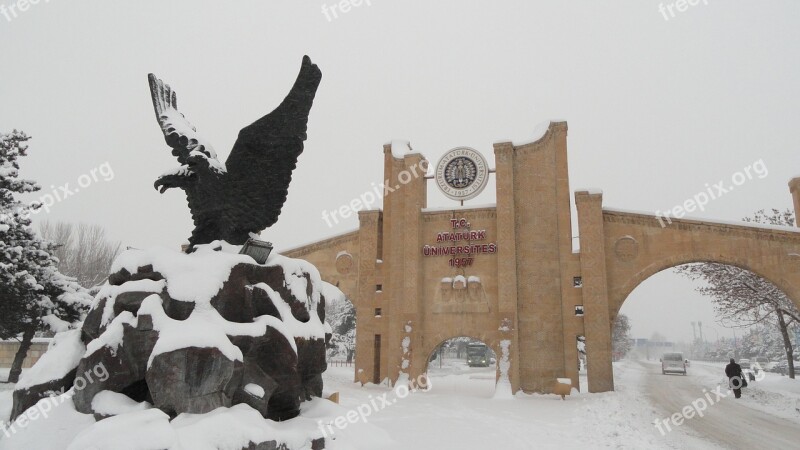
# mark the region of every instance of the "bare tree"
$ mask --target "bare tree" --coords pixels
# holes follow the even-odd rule
[[[790,326],[794,323],[800,323],[800,313],[792,301],[775,285],[754,273],[748,270],[724,264],[714,263],[689,264],[678,268],[675,271],[693,280],[702,280],[708,285],[696,288],[697,291],[712,298],[717,315],[724,326],[747,327],[758,324],[769,324],[778,328],[783,338],[790,378],[795,378],[794,359],[794,351],[789,332]],[[760,210],[753,217],[743,219],[747,222],[764,223],[773,225],[794,226],[793,213],[788,210],[783,212],[773,209],[770,214]]]
[[[355,309],[352,303],[349,299],[343,299],[342,301],[332,302],[326,305],[326,321],[331,325],[332,333],[332,337],[329,346],[328,356],[332,357],[341,355],[345,357],[348,363],[352,361],[355,351],[356,327],[356,316]]]
[[[58,268],[60,272],[76,279],[81,286],[90,289],[104,282],[112,263],[121,250],[121,243],[111,241],[107,238],[105,229],[97,225],[63,223],[65,222],[52,223],[45,221],[40,224],[39,231],[43,238],[54,242],[59,245],[55,255],[59,259]]]

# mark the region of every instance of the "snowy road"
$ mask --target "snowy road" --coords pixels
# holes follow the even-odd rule
[[[532,395],[518,394],[514,400],[493,400],[495,368],[468,368],[463,363],[447,365],[441,369],[433,365],[430,372],[433,387],[430,392],[420,392],[370,416],[369,424],[378,428],[397,443],[396,447],[385,445],[379,447],[360,445],[361,424],[354,425],[339,433],[347,433],[347,445],[339,446],[339,441],[333,441],[332,449],[362,450],[412,448],[418,450],[468,450],[499,449],[507,450],[552,449],[564,450],[625,449],[694,449],[715,450],[722,448],[679,431],[665,440],[651,424],[658,412],[648,403],[644,389],[644,369],[633,361],[614,365],[620,386],[618,392],[599,394],[574,394],[563,401],[556,395]],[[326,389],[341,392],[341,402],[344,409],[354,410],[374,396],[389,391],[385,387],[370,385],[363,387],[352,383],[352,368],[329,368],[325,375]]]
[[[669,434],[684,432],[713,442],[725,448],[738,449],[758,449],[762,448],[787,449],[800,447],[800,427],[797,423],[748,407],[748,396],[757,395],[753,389],[745,389],[741,400],[735,399],[732,393],[718,401],[716,395],[709,395],[715,403],[707,408],[703,417],[695,416],[686,420],[678,428],[671,424],[672,430]],[[660,409],[663,413],[662,419],[666,419],[671,415],[680,411],[697,399],[705,397],[704,391],[714,391],[723,381],[721,369],[700,364],[690,367],[688,376],[676,375],[661,375],[660,364],[641,362],[642,369],[645,373],[646,391],[654,406]],[[728,394],[726,384],[721,384],[722,394]]]
[[[527,395],[519,392],[513,399],[494,398],[495,368],[469,368],[462,362],[447,361],[441,368],[436,363],[430,369],[431,390],[401,397],[387,386],[353,384],[353,367],[330,367],[324,376],[327,392],[340,392],[340,405],[321,400],[304,403],[303,420],[286,426],[319,426],[327,438],[326,448],[333,450],[397,450],[411,448],[417,450],[477,450],[492,449],[515,450],[543,449],[566,450],[780,449],[800,448],[800,381],[772,374],[747,389],[742,399],[724,398],[706,409],[704,417],[693,417],[662,436],[653,424],[654,419],[666,419],[704,395],[703,390],[712,391],[723,381],[721,366],[693,363],[688,376],[661,375],[659,363],[626,360],[614,363],[616,391],[598,394],[574,393],[564,401],[556,395]],[[49,418],[32,421],[20,432],[6,438],[0,432],[0,450],[63,450],[79,431],[95,421],[90,415],[79,414],[65,404],[53,409]],[[7,419],[11,409],[10,385],[0,386],[0,420]],[[141,450],[158,448],[136,441],[136,446],[123,448]],[[366,409],[370,413],[357,420],[350,419],[351,415]],[[342,419],[347,426],[334,425]]]

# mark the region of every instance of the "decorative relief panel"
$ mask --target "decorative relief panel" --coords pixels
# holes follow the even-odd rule
[[[634,261],[638,257],[639,249],[639,243],[631,236],[624,236],[616,241],[614,248],[615,254],[620,261],[627,262]]]
[[[439,289],[437,289],[432,310],[435,313],[487,313],[490,311],[488,298],[480,278],[473,276],[467,277],[459,275],[454,278],[443,278],[440,283]]]
[[[336,259],[335,264],[337,272],[342,275],[346,275],[350,273],[354,265],[354,261],[352,255],[346,251],[342,251],[338,253]]]

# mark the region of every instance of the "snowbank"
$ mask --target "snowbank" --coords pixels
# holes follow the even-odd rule
[[[147,450],[170,449],[176,448],[178,441],[177,434],[170,424],[168,415],[157,409],[148,409],[108,418],[94,424],[84,430],[72,441],[67,450],[113,449],[118,450]]]

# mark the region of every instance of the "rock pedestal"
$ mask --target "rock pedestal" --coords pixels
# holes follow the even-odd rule
[[[200,250],[194,254],[163,257],[145,252],[123,254],[84,322],[80,337],[87,349],[79,364],[63,378],[15,392],[13,416],[17,416],[54,390],[73,387],[75,376],[102,366],[106,375],[75,389],[73,399],[76,410],[102,419],[110,416],[96,412],[92,402],[99,393],[107,391],[123,394],[136,402],[146,402],[173,418],[182,413],[202,414],[239,404],[249,405],[266,419],[281,421],[297,417],[301,401],[322,396],[322,373],[326,370],[325,351],[326,342],[325,303],[318,272],[307,263],[274,255],[266,265],[258,265],[245,256],[210,250]],[[284,448],[278,442],[252,443],[251,448]],[[323,448],[321,439],[313,448]],[[214,279],[220,282],[214,292]]]

